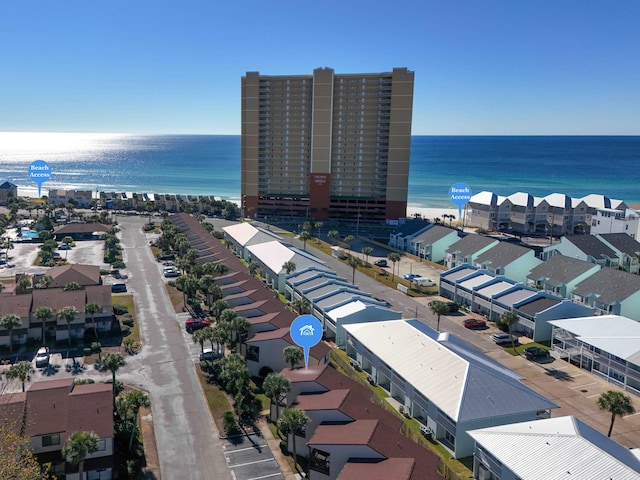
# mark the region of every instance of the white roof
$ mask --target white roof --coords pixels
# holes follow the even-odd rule
[[[496,205],[497,196],[493,192],[487,191],[482,191],[472,196],[469,200],[472,203],[487,205],[491,206],[492,205]]]
[[[309,267],[321,267],[325,263],[312,255],[296,248],[286,246],[278,241],[272,241],[257,244],[246,247],[249,252],[257,258],[269,269],[277,274],[284,273],[283,264],[291,260],[296,266],[296,270],[302,270]]]
[[[485,274],[481,274],[468,280],[462,281],[459,286],[466,289],[471,290],[475,287],[486,284],[486,283],[495,279],[495,277],[490,275]]]
[[[597,316],[548,321],[550,324],[570,332],[583,342],[640,366],[640,323],[623,316],[612,315]]]
[[[442,335],[417,320],[391,320],[378,322],[344,325],[347,332],[410,384],[419,392],[456,422],[485,418],[490,418],[549,409],[557,406],[521,383],[521,377],[448,333]]]
[[[504,281],[500,281],[490,285],[477,290],[476,293],[483,296],[487,298],[491,298],[493,296],[503,292],[513,287],[515,284]]]
[[[548,195],[544,198],[550,206],[564,208],[567,206],[571,206],[571,197],[564,194],[557,193],[553,193]]]
[[[638,480],[640,469],[640,462],[634,453],[572,416],[538,420],[469,431],[470,436],[489,453],[522,480],[542,479],[546,480],[593,479]]]
[[[507,197],[513,205],[522,206],[528,206],[530,201],[532,203],[533,199],[531,195],[527,193],[521,192],[517,192]]]
[[[246,222],[243,222],[232,225],[223,227],[223,231],[229,235],[234,240],[240,245],[244,245],[257,233],[257,229],[251,224]]]

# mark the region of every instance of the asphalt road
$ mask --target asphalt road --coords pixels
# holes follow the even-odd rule
[[[166,479],[180,479],[187,478],[191,480],[208,479],[223,480],[232,478],[213,422],[197,379],[194,364],[193,351],[185,341],[178,318],[166,294],[157,264],[148,245],[148,241],[141,228],[146,219],[134,217],[123,217],[119,219],[122,228],[121,241],[124,248],[124,259],[127,265],[129,291],[133,293],[137,309],[137,318],[140,325],[144,346],[140,354],[127,358],[128,364],[118,374],[118,378],[127,383],[136,385],[148,391],[150,395],[155,434],[162,477]]]

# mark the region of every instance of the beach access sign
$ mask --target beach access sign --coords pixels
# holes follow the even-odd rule
[[[41,195],[41,191],[42,183],[50,179],[51,170],[47,162],[43,160],[36,160],[30,164],[28,172],[29,178],[33,181],[38,184],[38,197],[42,196]]]
[[[458,206],[458,217],[461,218],[462,216],[462,209],[468,202],[472,196],[472,192],[470,188],[467,184],[463,183],[456,183],[450,187],[449,197],[452,202]]]

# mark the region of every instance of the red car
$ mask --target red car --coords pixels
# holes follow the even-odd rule
[[[197,330],[210,326],[210,321],[207,319],[195,318],[191,318],[185,321],[185,328],[188,333],[192,333]]]
[[[468,318],[470,319],[465,319],[463,322],[463,326],[470,329],[477,328],[481,328],[486,326],[486,322],[483,320],[472,318]]]

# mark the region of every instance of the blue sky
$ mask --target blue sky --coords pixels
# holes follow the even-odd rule
[[[315,67],[329,66],[339,73],[380,72],[403,66],[415,71],[413,133],[429,135],[640,134],[640,0],[601,0],[353,1],[229,1],[67,0],[59,1],[4,1],[0,6],[0,131],[62,131],[79,132],[240,134],[240,77],[249,70],[269,74],[310,74]]]

